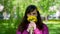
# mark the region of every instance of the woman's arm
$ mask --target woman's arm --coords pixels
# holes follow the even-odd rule
[[[44,33],[45,34],[49,34],[49,33],[47,25],[44,24],[43,34]]]

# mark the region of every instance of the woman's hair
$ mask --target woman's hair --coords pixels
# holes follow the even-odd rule
[[[27,18],[27,14],[35,10],[36,8],[37,12],[37,24],[36,22],[37,27],[41,30],[43,29],[43,25],[40,14],[39,15],[39,11],[38,11],[36,6],[34,5],[29,5],[26,10],[23,18],[21,23],[18,27],[18,30],[22,32],[27,29],[27,27],[30,22],[28,22]]]

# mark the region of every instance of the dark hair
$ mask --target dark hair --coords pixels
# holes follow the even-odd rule
[[[27,29],[27,27],[30,22],[27,21],[27,14],[31,12],[36,9],[37,11],[37,24],[36,22],[37,27],[41,30],[43,29],[43,25],[39,12],[37,9],[38,8],[34,5],[29,5],[26,10],[22,21],[18,28],[18,30],[22,32]]]

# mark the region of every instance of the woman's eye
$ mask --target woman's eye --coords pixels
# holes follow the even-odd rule
[[[34,12],[33,14],[35,14]]]
[[[31,15],[31,13],[28,14]]]

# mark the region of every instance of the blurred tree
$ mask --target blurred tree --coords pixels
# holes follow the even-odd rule
[[[40,3],[40,6],[43,11],[42,13],[45,17],[47,22],[47,19],[48,21],[47,16],[51,13],[49,11],[49,7],[55,5],[55,0],[42,0],[38,3]]]

